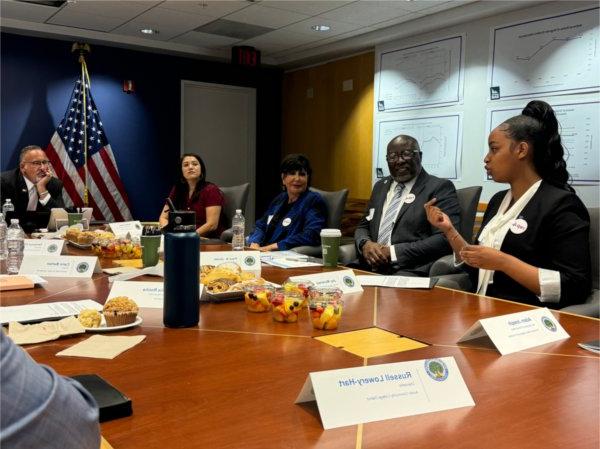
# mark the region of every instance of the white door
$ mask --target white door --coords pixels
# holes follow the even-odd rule
[[[199,154],[206,164],[207,180],[221,186],[231,186],[249,182],[251,186],[245,216],[247,229],[252,229],[255,221],[255,173],[256,93],[254,88],[205,83],[182,80],[181,95],[181,153],[192,152]]]

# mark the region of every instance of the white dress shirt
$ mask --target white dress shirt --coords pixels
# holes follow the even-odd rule
[[[44,196],[44,198],[40,200],[37,190],[36,184],[33,184],[28,178],[24,177],[27,188],[29,199],[27,210],[30,211],[35,211],[37,208],[37,204],[38,200],[44,207],[49,201],[51,197],[50,193]]]

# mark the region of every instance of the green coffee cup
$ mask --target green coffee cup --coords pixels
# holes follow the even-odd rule
[[[83,217],[83,213],[69,213],[67,214],[68,218],[68,225],[71,226],[75,224],[80,223]]]
[[[341,231],[338,229],[322,229],[321,232],[322,251],[323,265],[327,267],[336,267],[338,262],[338,258],[339,248],[341,237]]]
[[[158,264],[159,258],[158,250],[159,250],[161,239],[160,234],[155,236],[140,236],[140,243],[142,247],[142,258],[143,266],[145,267],[154,266]]]

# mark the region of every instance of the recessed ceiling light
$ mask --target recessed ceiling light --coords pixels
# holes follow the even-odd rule
[[[153,34],[159,34],[159,31],[154,29],[146,28],[142,29],[140,29],[140,31],[141,33],[150,35]]]
[[[310,28],[315,31],[322,32],[328,31],[331,29],[330,26],[326,25],[315,25]]]

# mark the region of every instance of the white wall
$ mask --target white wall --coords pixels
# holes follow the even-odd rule
[[[507,184],[500,184],[486,180],[483,167],[483,158],[487,150],[486,110],[490,108],[511,107],[522,107],[527,103],[528,99],[490,101],[487,81],[490,46],[490,29],[496,26],[533,19],[592,6],[597,6],[599,2],[579,2],[571,1],[546,3],[454,26],[384,44],[379,49],[403,48],[462,33],[466,33],[465,58],[465,78],[464,101],[456,106],[419,109],[389,114],[394,119],[463,112],[462,164],[462,175],[460,181],[455,182],[457,188],[478,185],[484,186],[481,201],[487,202],[494,193],[507,188]],[[584,203],[589,207],[598,207],[600,202],[599,185],[589,186],[574,186]],[[588,94],[535,97],[551,103],[570,103],[576,101],[598,100],[600,94],[596,92]],[[435,19],[443,23],[443,15],[439,14]],[[382,114],[376,114],[375,118],[382,118]]]

